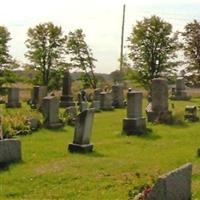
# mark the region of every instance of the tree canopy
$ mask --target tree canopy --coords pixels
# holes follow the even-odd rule
[[[191,72],[196,72],[200,77],[200,22],[199,22],[196,20],[192,21],[194,22],[189,23],[186,25],[182,34],[184,43],[183,42],[183,47],[185,58],[186,58],[187,70]]]
[[[128,44],[129,52],[129,57],[133,63],[133,67],[138,71],[139,80],[144,86],[148,87],[149,81],[153,79],[162,75],[162,73],[169,73],[169,70],[173,69],[177,62],[173,60],[176,56],[176,51],[178,46],[177,38],[177,34],[172,34],[172,25],[164,21],[157,16],[153,16],[149,18],[145,18],[141,21],[138,21],[136,25],[134,26],[131,34],[128,39],[129,45]]]
[[[26,56],[32,64],[33,68],[39,71],[41,76],[40,81],[42,85],[47,85],[48,87],[51,77],[54,77],[50,74],[55,72],[55,70],[59,70],[59,67],[63,67],[64,66],[60,63],[63,63],[64,48],[66,41],[66,37],[63,33],[61,27],[57,26],[50,22],[46,23],[40,24],[28,30],[28,38],[26,41],[26,45],[28,49]]]
[[[73,68],[77,68],[83,71],[82,78],[85,84],[85,86],[90,86],[95,89],[97,86],[97,80],[95,76],[94,71],[95,66],[94,63],[96,60],[93,56],[92,51],[87,44],[85,40],[85,34],[84,34],[82,29],[78,29],[73,32],[71,32],[68,34],[67,45],[67,50],[70,57],[71,64]]]

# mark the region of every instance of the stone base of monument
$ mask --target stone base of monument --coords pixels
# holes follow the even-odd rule
[[[125,106],[123,101],[121,102],[114,101],[112,105],[114,108],[124,108]]]
[[[186,91],[184,90],[178,90],[175,94],[170,97],[171,100],[190,100],[191,98],[191,96],[188,96]]]
[[[13,139],[2,139],[4,140],[0,140],[0,164],[15,162],[20,161],[21,159],[21,142],[19,140]]]
[[[172,112],[171,111],[161,112],[148,111],[147,113],[146,111],[147,117],[148,122],[153,122],[151,123],[155,122],[164,123],[170,123],[168,124],[172,123],[172,118],[173,120],[172,116]]]
[[[20,108],[21,107],[21,103],[17,102],[9,102],[7,103],[6,104],[6,108]]]
[[[91,144],[86,144],[82,145],[78,144],[72,144],[74,143],[70,144],[69,143],[68,150],[71,152],[78,152],[83,153],[92,152],[93,150],[93,145]]]
[[[101,107],[101,110],[106,111],[110,111],[114,110],[114,107],[112,106],[110,107]]]
[[[55,129],[60,128],[64,126],[63,123],[59,122],[55,123],[44,123],[44,127],[51,129]]]
[[[191,96],[171,96],[170,99],[173,100],[182,100],[186,101],[191,99]]]
[[[125,118],[123,121],[123,133],[124,133],[128,135],[138,135],[143,134],[145,133],[147,129],[146,128],[146,121],[144,117],[140,117],[142,118]]]
[[[73,97],[71,96],[61,96],[60,101],[60,107],[66,107],[75,106],[75,103],[73,101]]]

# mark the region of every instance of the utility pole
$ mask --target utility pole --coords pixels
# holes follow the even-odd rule
[[[123,8],[123,12],[122,25],[121,40],[121,45],[120,60],[120,71],[121,77],[122,79],[123,69],[123,55],[124,41],[124,31],[125,17],[125,11],[126,7],[124,3]]]

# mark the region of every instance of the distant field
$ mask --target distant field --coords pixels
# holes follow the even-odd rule
[[[155,179],[160,175],[190,161],[193,165],[193,172],[192,183],[193,199],[200,199],[200,159],[196,155],[197,148],[200,147],[200,122],[192,123],[182,123],[175,125],[159,125],[147,124],[153,130],[149,135],[138,137],[121,135],[122,121],[126,114],[126,109],[118,109],[112,112],[103,112],[96,114],[93,128],[92,141],[94,145],[94,152],[90,154],[72,154],[67,151],[68,144],[72,142],[73,136],[73,127],[67,126],[59,130],[47,130],[43,129],[28,136],[20,137],[22,143],[23,159],[21,163],[12,164],[6,169],[0,171],[0,199],[42,199],[49,199],[86,200],[90,199],[121,200],[130,199],[130,194],[134,187],[147,183],[152,184]],[[188,102],[178,101],[174,102],[175,108],[173,112],[177,119],[183,118],[183,114],[185,105],[200,105],[200,98],[195,98]],[[23,108],[15,111],[23,111]]]

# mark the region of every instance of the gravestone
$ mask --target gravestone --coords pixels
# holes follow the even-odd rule
[[[146,129],[146,123],[145,119],[142,115],[142,99],[143,97],[142,92],[136,91],[132,91],[127,93],[127,116],[123,121],[123,132],[127,134],[127,135],[134,134],[140,134],[145,133]]]
[[[73,142],[72,144],[69,144],[68,149],[71,152],[90,152],[93,150],[93,146],[90,142],[91,135],[93,122],[94,114],[94,109],[89,109],[82,112],[77,116],[75,126],[75,130]]]
[[[75,106],[75,102],[74,104],[71,88],[71,77],[69,71],[67,71],[64,73],[63,84],[62,95],[60,99],[60,107],[64,107]]]
[[[73,126],[75,125],[75,121],[77,116],[77,110],[75,106],[69,106],[71,107],[67,107],[64,112],[64,116],[66,119],[66,123]]]
[[[93,101],[100,101],[100,97],[101,99],[100,95],[101,91],[102,93],[102,89],[98,88],[97,87],[94,91],[93,96]]]
[[[44,117],[44,126],[48,128],[59,128],[63,126],[63,124],[59,118],[59,100],[54,96],[48,96],[44,98],[43,99],[42,106],[42,110]]]
[[[173,100],[187,100],[191,99],[191,97],[187,95],[185,84],[185,80],[184,77],[179,77],[178,79],[177,77],[176,83],[176,87],[173,92],[171,98]]]
[[[32,95],[31,104],[31,108],[34,108],[41,109],[43,98],[47,96],[48,90],[47,91],[47,86],[34,86],[33,88]]]
[[[101,97],[100,93],[102,92],[102,89],[98,88],[94,90],[93,96],[93,100],[91,105],[92,106],[90,107],[95,109],[95,112],[100,112],[101,111],[100,102]]]
[[[19,140],[15,139],[2,139],[4,140],[0,140],[0,164],[10,163],[12,162],[16,162],[21,160],[21,142]]]
[[[168,89],[167,80],[163,78],[156,78],[152,80],[151,89],[151,99],[146,109],[147,117],[149,122],[153,122],[170,123],[172,120],[172,114],[168,109]]]
[[[164,175],[159,177],[152,190],[149,194],[145,199],[146,200],[190,200],[191,198],[191,182],[192,170],[192,166],[189,162],[189,164],[184,165],[179,168]]]
[[[8,102],[6,103],[6,107],[9,108],[16,108],[21,107],[21,103],[19,101],[19,88],[9,88],[8,93]]]
[[[105,111],[109,110],[113,110],[112,102],[113,103],[112,93],[108,92],[101,92],[100,95],[100,104],[101,110],[105,110]]]
[[[123,108],[124,106],[124,98],[123,89],[123,85],[119,84],[117,85],[113,85],[112,87],[112,91],[113,103],[112,103],[115,109],[116,108]]]

